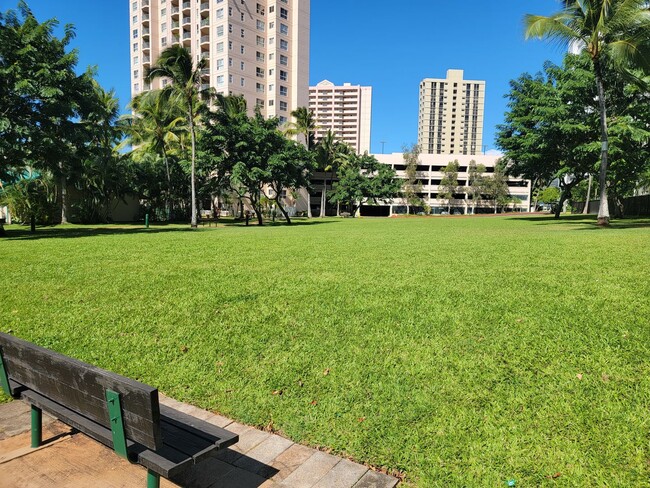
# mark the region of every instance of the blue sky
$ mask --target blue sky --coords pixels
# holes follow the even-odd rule
[[[523,19],[525,13],[548,14],[558,9],[560,4],[557,0],[467,0],[463,2],[444,0],[373,1],[311,0],[311,42],[310,83],[314,84],[324,79],[340,84],[347,82],[373,86],[372,129],[372,152],[381,153],[383,140],[385,152],[400,152],[403,145],[417,142],[418,84],[425,77],[445,78],[447,69],[464,69],[466,78],[486,80],[486,111],[483,143],[487,150],[494,149],[495,126],[502,122],[510,80],[525,72],[538,72],[546,60],[560,62],[564,52],[560,48],[538,41],[523,41]],[[89,64],[98,66],[98,79],[105,88],[114,88],[124,109],[129,100],[129,0],[27,0],[39,21],[55,17],[63,24],[73,23],[78,34],[72,45],[79,50],[79,69],[84,70]],[[0,0],[0,12],[16,7],[18,0]]]

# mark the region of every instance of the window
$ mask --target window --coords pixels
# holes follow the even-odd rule
[[[134,65],[138,65],[139,63],[139,58],[138,56],[134,56],[133,59],[133,63]]]
[[[265,24],[263,21],[259,20],[257,20],[256,23],[257,30],[262,31],[266,30],[265,29]]]
[[[240,18],[243,23],[245,20],[245,16],[243,12],[240,14]]]
[[[244,38],[245,36],[245,30],[243,29],[241,29],[241,38]]]
[[[168,83],[168,79],[164,78],[162,80],[162,86],[165,87],[166,87]]]
[[[224,75],[218,75],[217,78],[217,86],[222,86],[224,83]]]
[[[138,5],[137,1],[133,1],[135,2],[132,2],[132,9],[133,11],[137,11]]]
[[[263,47],[265,46],[265,42],[264,38],[260,36],[256,36],[256,41],[257,45]]]
[[[279,119],[280,124],[282,124],[286,123],[288,119],[284,116],[280,116]]]
[[[242,60],[240,63],[240,68],[243,72],[245,69],[245,64]]]
[[[270,69],[269,70],[269,76],[273,76],[274,74],[274,69],[272,68]]]
[[[288,64],[288,60],[287,56],[283,55],[280,55],[280,64],[284,66],[287,66]]]
[[[166,37],[162,37],[161,40],[161,46],[163,46],[163,47],[167,45],[167,39]]]
[[[273,45],[274,43],[274,37],[270,37],[269,40],[269,45]]]
[[[223,70],[224,66],[224,59],[218,59],[216,65],[216,70],[218,71]]]
[[[256,83],[256,92],[260,93],[264,93],[264,85],[260,83]]]
[[[137,69],[133,71],[133,76],[134,78],[138,78],[139,76],[139,69],[138,71]]]
[[[269,56],[269,61],[273,61],[274,59],[274,53],[270,53]]]
[[[233,59],[231,58],[229,58],[229,66],[232,67],[233,65]]]
[[[259,67],[256,67],[256,76],[260,78],[264,78],[264,69]]]
[[[219,42],[218,44],[217,42],[217,52],[219,52],[220,53],[224,51],[224,44],[223,42]]]
[[[134,29],[132,35],[134,39],[138,38],[138,29]]]
[[[286,101],[281,101],[280,100],[279,105],[281,111],[286,111],[288,106]]]
[[[280,41],[280,49],[283,50],[287,51],[288,49],[288,43],[286,40],[282,39]]]
[[[265,60],[265,58],[264,54],[258,51],[257,53],[256,51],[256,58],[257,62],[261,62],[262,64]]]
[[[218,37],[220,37],[224,35],[224,26],[222,25],[218,26],[217,27],[216,32]]]
[[[256,106],[262,107],[263,109],[265,104],[263,99],[258,99],[260,98],[256,99]]]
[[[161,11],[161,17],[164,17],[166,14],[166,10],[164,7]]]
[[[288,26],[282,23],[280,25],[280,30],[281,34],[288,35]]]
[[[269,9],[269,13],[273,13],[275,10],[275,6],[270,6]]]
[[[257,14],[258,14],[263,16],[265,13],[264,6],[258,3],[256,5],[256,10]]]
[[[233,45],[232,41],[229,41],[229,50],[232,50],[233,46]]]
[[[269,107],[275,106],[274,105],[274,100],[269,100]]]
[[[240,47],[240,52],[241,54],[245,54],[245,47],[246,46],[242,45]]]
[[[138,22],[138,16],[136,15],[132,17],[132,23],[135,24]]]
[[[281,84],[280,89],[280,95],[283,96],[287,96],[288,92],[288,90],[286,86],[282,86]]]
[[[161,32],[166,32],[167,26],[166,22],[161,24]]]
[[[137,92],[140,90],[140,85],[139,83],[135,83],[134,86],[134,91]]]
[[[274,84],[270,84],[269,87],[269,92],[273,92],[274,90]]]
[[[138,48],[138,46],[139,46],[137,42],[133,44],[133,51],[136,52],[137,52]]]
[[[269,25],[269,29],[272,29],[270,30],[274,29],[275,25],[275,22],[270,22]]]
[[[216,15],[217,19],[223,19],[224,15],[224,10],[223,8],[219,8],[218,10],[217,8]]]
[[[286,71],[280,70],[280,80],[285,81],[287,81],[288,77],[288,73]]]
[[[229,76],[229,83],[233,83],[233,76],[231,73]]]
[[[233,28],[232,24],[229,24],[228,30],[230,34],[231,33],[233,32]]]
[[[280,17],[285,20],[288,19],[288,13],[287,9],[284,8],[280,8]]]
[[[228,10],[229,16],[232,16],[232,7],[229,7]]]
[[[240,86],[244,87],[245,85],[245,80],[246,79],[242,78],[240,80]]]

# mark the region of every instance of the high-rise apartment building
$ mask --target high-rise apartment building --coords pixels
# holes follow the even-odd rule
[[[372,103],[372,87],[366,86],[353,85],[346,83],[342,86],[336,86],[329,81],[325,80],[309,88],[309,108],[313,111],[318,128],[315,135],[317,141],[321,138],[330,130],[335,133],[338,139],[350,145],[357,153],[361,154],[370,150],[371,109]]]
[[[463,80],[463,70],[448,70],[446,79],[439,79],[427,78],[420,82],[419,103],[418,143],[425,154],[456,154],[473,155],[482,154],[482,144],[484,115],[485,81]]]
[[[195,60],[206,59],[207,65],[203,72],[204,87],[212,87],[221,94],[243,94],[250,110],[259,105],[264,116],[278,116],[282,122],[289,120],[291,111],[300,106],[308,106],[309,32],[310,0],[129,0],[131,35],[131,65],[132,95],[165,86],[168,80],[155,80],[151,86],[145,80],[146,69],[154,64],[162,51],[172,45],[179,44],[187,48]]]

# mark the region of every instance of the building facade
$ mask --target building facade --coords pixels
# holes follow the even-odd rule
[[[146,90],[162,88],[169,80],[159,79],[150,84],[145,79],[146,71],[167,47],[177,44],[188,48],[196,62],[200,59],[207,60],[203,74],[203,88],[212,87],[220,94],[243,94],[250,112],[258,105],[265,117],[278,116],[282,122],[289,121],[291,110],[308,104],[309,49],[310,33],[310,0],[129,0],[131,47],[131,90],[133,96]]]
[[[370,151],[371,116],[372,104],[372,87],[355,85],[346,82],[341,86],[336,86],[328,80],[323,80],[315,86],[309,87],[309,108],[314,114],[318,128],[315,135],[317,141],[321,138],[330,130],[335,134],[339,140],[348,144],[359,154]]]
[[[472,161],[485,167],[484,176],[489,177],[493,174],[500,156],[486,155],[459,155],[421,154],[416,175],[423,188],[418,195],[431,209],[432,214],[447,213],[450,205],[453,213],[461,214],[480,213],[494,213],[494,202],[485,199],[478,202],[475,208],[468,193],[469,189],[469,181],[468,168]],[[513,202],[505,206],[507,210],[529,212],[530,206],[531,182],[527,180],[516,178],[508,178],[507,185]],[[444,176],[445,167],[451,162],[456,160],[459,164],[458,181],[458,191],[450,202],[438,198],[439,187]],[[398,177],[406,179],[405,164],[402,152],[390,154],[374,154],[378,161],[391,166],[396,172]],[[397,199],[376,210],[378,215],[389,215],[406,213],[406,202],[401,199]]]
[[[418,142],[423,153],[436,154],[482,155],[485,89],[485,81],[463,79],[464,70],[448,70],[446,79],[439,79],[427,78],[420,83],[419,94]]]

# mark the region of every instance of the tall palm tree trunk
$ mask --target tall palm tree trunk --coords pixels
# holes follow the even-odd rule
[[[589,208],[591,193],[593,179],[593,175],[591,173],[589,176],[588,183],[588,187],[586,196],[585,203],[582,213],[586,215],[589,211]]]
[[[191,140],[191,228],[197,228],[197,216],[196,195],[195,172],[195,162],[196,146],[193,116],[193,105],[190,99],[188,104],[190,109],[189,117],[189,121]]]
[[[68,224],[67,213],[68,202],[67,193],[67,181],[65,175],[62,175],[60,180],[61,192],[61,224]]]
[[[321,201],[320,218],[324,218],[326,215],[326,200],[327,184],[327,180],[326,178],[322,181],[324,181],[324,185],[321,196]]]
[[[599,179],[600,189],[600,199],[598,217],[598,225],[604,226],[608,226],[610,217],[609,211],[607,191],[608,144],[607,116],[604,84],[602,74],[602,66],[597,58],[594,62],[595,74],[599,101],[600,115],[601,137],[602,148],[601,151],[601,162]]]
[[[169,164],[165,148],[163,146],[162,151],[162,155],[165,166],[167,179],[167,190],[166,203],[167,221],[171,221],[171,198],[172,188],[170,171]]]

